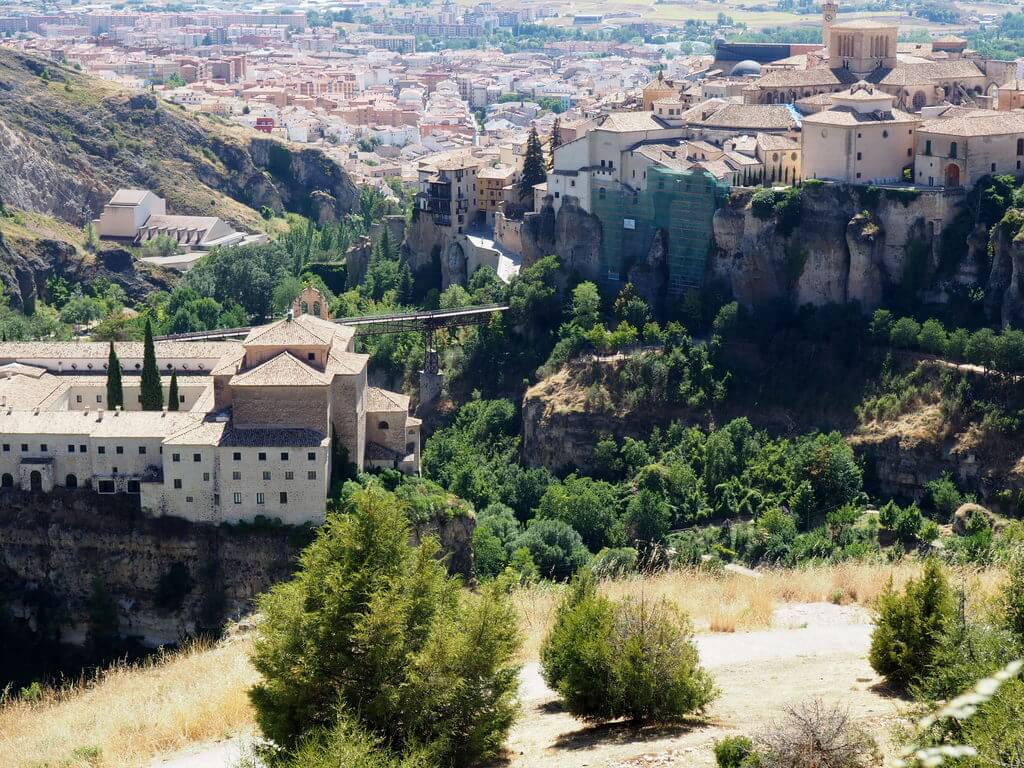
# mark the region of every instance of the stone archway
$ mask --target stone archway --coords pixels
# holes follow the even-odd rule
[[[3,473],[2,477],[0,477],[0,487],[5,488],[14,488],[14,480],[13,476],[9,473]]]
[[[42,491],[42,474],[37,470],[33,470],[30,474],[30,490],[37,493]]]
[[[945,173],[945,187],[960,187],[960,170],[958,165],[954,163],[950,163],[947,167]]]

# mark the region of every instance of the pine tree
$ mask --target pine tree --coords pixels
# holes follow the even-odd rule
[[[554,120],[550,140],[549,166],[550,170],[554,168],[555,158],[555,151],[562,143],[560,132],[560,118],[556,117]]]
[[[167,406],[167,411],[179,411],[179,399],[178,384],[176,375],[176,371],[173,371],[169,386]]]
[[[107,372],[106,393],[107,407],[112,410],[119,406],[123,407],[123,397],[122,374],[121,366],[111,340],[109,348]]]
[[[521,200],[527,198],[533,194],[533,187],[537,184],[544,183],[547,178],[543,153],[535,127],[533,126],[529,134],[519,190]]]
[[[147,318],[145,328],[143,365],[141,379],[141,400],[142,410],[151,411],[161,411],[163,406],[163,399],[162,384],[156,360],[151,321]]]
[[[400,268],[398,286],[398,299],[401,304],[407,305],[411,305],[413,301],[414,285],[414,277],[410,266],[408,262],[403,262]]]

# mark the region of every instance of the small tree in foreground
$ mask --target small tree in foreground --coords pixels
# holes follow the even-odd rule
[[[586,720],[606,720],[624,717],[641,722],[660,722],[680,719],[703,708],[713,699],[716,692],[711,678],[700,666],[689,620],[666,602],[629,598],[617,604],[598,594],[593,575],[585,574],[575,580],[558,610],[555,624],[542,646],[541,659],[544,678],[563,698],[569,711]]]
[[[879,616],[872,637],[869,660],[874,670],[885,677],[891,685],[902,689],[921,680],[929,671],[955,616],[955,603],[947,580],[937,559],[928,559],[920,578],[909,582],[902,595],[894,590],[891,581],[879,602]]]
[[[432,537],[416,547],[409,546],[410,526],[398,498],[378,486],[353,492],[342,515],[330,515],[302,556],[295,578],[275,587],[259,601],[263,618],[258,626],[252,663],[263,678],[249,693],[263,734],[291,753],[348,719],[370,738],[379,739],[397,759],[423,754],[434,765],[463,766],[497,754],[515,717],[518,668],[513,661],[519,645],[516,616],[499,584],[474,595],[463,590],[459,581],[447,575]]]

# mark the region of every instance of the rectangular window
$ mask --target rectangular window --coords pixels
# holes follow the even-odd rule
[[[97,395],[96,398],[96,402],[98,403],[102,403],[102,395]]]
[[[194,463],[200,463],[202,459],[202,455],[199,453],[194,453],[193,455],[193,459]]]
[[[314,470],[309,470],[307,473],[307,479],[310,480],[316,480],[317,476],[317,472]]]
[[[210,473],[204,471],[203,476],[203,481],[207,483],[210,479]]]
[[[10,452],[11,448],[10,444],[3,444],[2,447],[2,451],[5,452]]]
[[[268,481],[271,480],[271,472],[267,471],[264,471],[262,475],[264,481]]]
[[[176,489],[181,489],[182,487],[182,480],[180,479],[174,479],[173,482],[173,488]]]
[[[307,453],[307,459],[311,461],[315,461],[316,459],[316,453],[313,451],[311,451]]]
[[[186,499],[186,503],[192,503],[194,502],[194,498],[191,496],[186,496],[185,501]]]
[[[48,445],[46,444],[41,444],[40,447],[40,451],[43,452],[48,452]]]
[[[185,396],[183,395],[179,395],[179,401],[180,403],[184,403],[185,401]]]
[[[105,446],[100,445],[102,446],[98,446],[97,451],[98,454],[103,455],[105,454]]]
[[[28,449],[28,444],[21,444],[21,452],[28,452],[29,448]]]
[[[289,453],[287,452],[281,452],[280,456],[282,461],[288,461],[289,459]]]
[[[855,158],[859,161],[862,160],[862,154],[861,152],[857,152],[857,157]]]
[[[267,456],[266,452],[259,452],[258,455],[258,460],[261,461],[265,461],[267,460]]]
[[[235,492],[233,495],[233,502],[236,504],[241,504],[242,498],[242,494],[239,492]]]
[[[285,474],[285,480],[293,480],[294,478],[294,472],[292,471],[286,471]]]
[[[82,453],[86,453],[87,451],[87,446],[85,445],[80,445],[79,448],[79,452]]]
[[[287,504],[288,500],[287,492],[280,492],[279,497],[279,502],[282,504]]]
[[[307,355],[307,359],[310,361],[315,361],[316,356],[314,352],[308,352]]]
[[[180,462],[180,454],[178,453],[173,453],[172,456],[172,462]]]
[[[100,480],[98,483],[98,492],[102,494],[111,494],[115,492],[115,483],[111,480]]]
[[[147,450],[146,446],[139,446],[138,451],[139,455],[146,455],[147,451]]]
[[[218,494],[214,494],[213,497],[213,501],[216,507],[220,505],[220,495]]]
[[[68,445],[68,453],[74,453],[75,451],[75,445],[71,444],[72,445]]]
[[[241,461],[242,456],[240,452],[234,452],[233,455],[233,460],[236,461]]]
[[[263,505],[265,502],[264,493],[258,492],[256,495],[256,503],[259,505]]]
[[[115,453],[118,455],[123,455],[124,451],[124,447],[119,445],[115,447]]]
[[[81,395],[77,395],[76,398],[76,402],[78,403],[82,403],[82,397]]]
[[[237,471],[233,471],[235,472],[232,472],[232,480],[239,481],[241,480],[241,472]]]

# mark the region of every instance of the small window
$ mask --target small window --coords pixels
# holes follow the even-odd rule
[[[82,453],[86,453],[87,451],[87,446],[83,444],[79,446],[79,452]]]
[[[82,403],[82,397],[81,395],[77,395],[76,398],[76,402],[78,403]]]
[[[118,455],[123,455],[124,453],[124,447],[119,445],[115,447],[115,453]]]
[[[215,493],[213,496],[213,502],[215,506],[219,506],[220,504],[220,495]]]
[[[314,470],[309,470],[307,473],[307,479],[310,480],[316,480],[317,478],[317,472]]]
[[[888,138],[889,134],[887,130],[883,130],[882,135],[883,138]]]
[[[115,483],[111,480],[100,480],[98,483],[98,492],[102,494],[111,494],[115,492]]]
[[[256,495],[256,503],[259,505],[264,505],[265,501],[264,493],[258,492]]]
[[[11,448],[10,444],[3,444],[2,447],[2,451],[5,452],[10,452]]]
[[[242,455],[240,452],[234,452],[233,455],[233,461],[241,461]]]
[[[29,449],[28,444],[21,444],[21,452],[28,452]]]
[[[174,479],[173,482],[173,488],[176,489],[181,489],[182,487],[182,480],[180,479]]]
[[[194,453],[193,455],[193,459],[194,463],[198,463],[202,461],[202,457],[201,453]]]
[[[263,471],[262,476],[264,481],[270,481],[272,477],[272,476],[270,471]]]
[[[185,501],[186,499],[186,503],[191,503],[195,502],[193,496],[189,495],[190,496],[186,496]]]
[[[233,471],[232,474],[232,480],[236,481],[240,481],[241,479],[241,472],[239,471]]]
[[[236,504],[241,504],[242,500],[242,494],[239,492],[235,492],[233,495],[233,502]]]
[[[267,456],[266,452],[259,452],[258,455],[258,460],[261,461],[265,461],[267,460]]]
[[[315,361],[316,357],[316,356],[315,352],[308,352],[307,355],[307,360],[311,361]]]
[[[996,172],[996,164],[994,163],[992,163],[990,169],[991,167],[991,172]]]
[[[858,161],[862,160],[862,154],[861,152],[857,152],[857,154],[856,158]]]
[[[279,496],[279,500],[280,504],[287,504],[288,500],[288,497],[287,492],[280,492]]]
[[[102,395],[96,395],[96,402],[98,403],[102,403]]]
[[[136,480],[128,480],[126,485],[127,487],[127,492],[130,494],[139,494],[141,491],[141,485],[140,481]]]
[[[173,453],[172,456],[172,462],[180,462],[180,454],[178,453]]]
[[[383,430],[388,430],[389,428],[389,423],[386,421],[380,421],[378,424],[378,429]]]
[[[315,461],[316,459],[316,455],[315,451],[311,451],[307,453],[307,459],[311,461]]]
[[[179,395],[179,402],[181,403],[185,403],[185,396],[183,395]]]
[[[285,474],[285,480],[293,480],[294,478],[294,472],[292,471],[286,471]]]
[[[289,452],[281,452],[280,457],[282,461],[288,461],[289,459]]]
[[[204,472],[203,475],[203,481],[207,483],[210,479],[210,473],[208,472]]]
[[[72,445],[68,445],[68,453],[75,453],[75,445],[71,444]]]
[[[105,446],[100,445],[102,446],[98,446],[97,451],[98,454],[103,455],[105,454]]]

